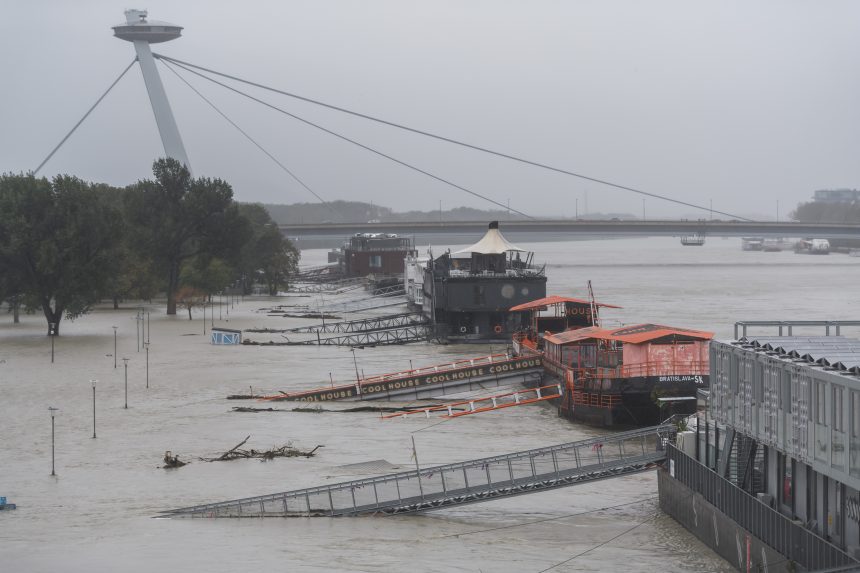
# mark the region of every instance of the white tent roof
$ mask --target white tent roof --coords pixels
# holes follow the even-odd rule
[[[489,224],[489,229],[481,240],[471,246],[456,252],[455,254],[460,253],[498,254],[502,254],[508,251],[516,251],[525,252],[525,250],[514,245],[505,239],[498,229],[498,222],[494,221]]]

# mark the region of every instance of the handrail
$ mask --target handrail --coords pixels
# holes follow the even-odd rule
[[[406,471],[385,475],[296,490],[181,508],[164,512],[165,515],[170,515],[207,512],[216,509],[256,502],[263,502],[288,498],[305,498],[312,495],[343,490],[355,491],[360,488],[411,479],[419,480],[442,472],[472,468],[486,468],[497,462],[507,462],[508,466],[516,460],[537,458],[543,456],[552,456],[556,453],[579,448],[589,448],[596,452],[599,463],[592,465],[599,466],[604,464],[599,461],[600,453],[608,444],[624,442],[631,439],[670,435],[676,430],[672,425],[662,425],[596,437],[584,440],[488,457],[449,464],[441,465]],[[638,460],[640,456],[630,456],[630,460]]]
[[[423,367],[399,372],[359,378],[356,382],[347,384],[335,385],[309,389],[290,393],[283,392],[273,395],[260,397],[260,400],[280,400],[290,396],[295,396],[322,390],[333,392],[351,389],[375,383],[400,379],[405,379],[424,374],[445,373],[460,369],[501,363],[516,359],[509,354],[505,353],[498,353],[473,359],[464,359],[445,364]]]

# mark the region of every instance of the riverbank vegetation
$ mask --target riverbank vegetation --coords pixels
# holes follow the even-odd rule
[[[65,174],[49,180],[28,174],[0,174],[0,302],[6,301],[16,316],[19,309],[43,313],[50,328],[58,335],[60,321],[85,315],[99,300],[112,299],[116,308],[121,299],[149,299],[161,293],[167,298],[166,314],[176,314],[178,297],[194,292],[205,298],[224,291],[250,293],[255,284],[263,284],[271,295],[286,287],[290,276],[297,271],[299,254],[261,205],[235,203],[231,186],[221,179],[193,178],[185,167],[173,159],[160,159],[153,163],[153,178],[122,188],[87,182]]]

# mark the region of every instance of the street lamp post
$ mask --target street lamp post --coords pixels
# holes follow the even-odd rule
[[[206,302],[204,301],[202,305],[203,307],[203,331],[204,337],[206,334],[206,322],[205,318],[206,308]]]
[[[146,352],[146,387],[148,390],[149,386],[149,346],[150,346],[149,342],[145,342],[144,345]]]
[[[53,322],[49,322],[49,333],[51,340],[51,363],[54,364],[54,339],[56,335],[57,323]]]
[[[352,347],[350,348],[353,357],[357,384],[360,384],[360,380],[359,373],[357,365],[357,361],[355,353],[355,349],[356,348]]]
[[[127,384],[128,379],[127,374],[127,367],[129,359],[130,358],[123,357],[122,360],[124,361],[125,377],[125,400],[124,409],[128,409],[128,403],[127,396],[128,394],[127,389],[128,385]]]
[[[117,366],[117,331],[118,327],[116,326],[112,326],[112,327],[114,331],[114,354],[113,352],[114,360],[114,367],[116,370]]]
[[[140,337],[141,339],[140,332],[141,322],[142,318],[140,309],[138,309],[138,313],[135,317],[136,325],[137,347],[137,353],[140,349]]]
[[[98,380],[92,379],[90,381],[92,386],[93,404],[93,433],[92,438],[95,439],[96,437],[96,384]]]
[[[51,476],[56,476],[55,469],[55,424],[54,419],[55,415],[54,413],[59,409],[52,407],[48,407],[51,417],[51,435],[52,469]]]
[[[146,324],[147,328],[146,335],[146,339],[147,345],[150,341],[151,328],[150,321],[150,311],[147,310],[146,315],[147,313],[147,319]]]

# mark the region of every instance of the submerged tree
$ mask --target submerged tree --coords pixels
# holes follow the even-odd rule
[[[238,251],[250,235],[249,223],[239,215],[230,185],[220,179],[192,178],[187,169],[176,160],[168,158],[158,160],[153,164],[154,181],[142,181],[128,189],[126,210],[134,228],[135,248],[150,255],[164,277],[167,296],[167,314],[176,314],[176,295],[180,286],[180,275],[183,262],[199,256],[229,257]]]
[[[300,254],[293,244],[281,232],[264,207],[259,204],[239,204],[240,213],[251,223],[252,238],[244,244],[240,258],[239,267],[243,291],[250,294],[252,282],[259,280],[265,284],[270,295],[275,295],[281,287],[287,285],[289,277],[297,272]]]
[[[111,254],[119,239],[119,216],[104,196],[111,189],[89,184],[71,176],[59,176],[50,181],[30,175],[2,175],[0,179],[0,267],[14,277],[14,284],[28,307],[41,309],[49,325],[54,322],[57,334],[63,317],[72,319],[84,314],[98,301],[103,286],[113,271],[110,264]]]

